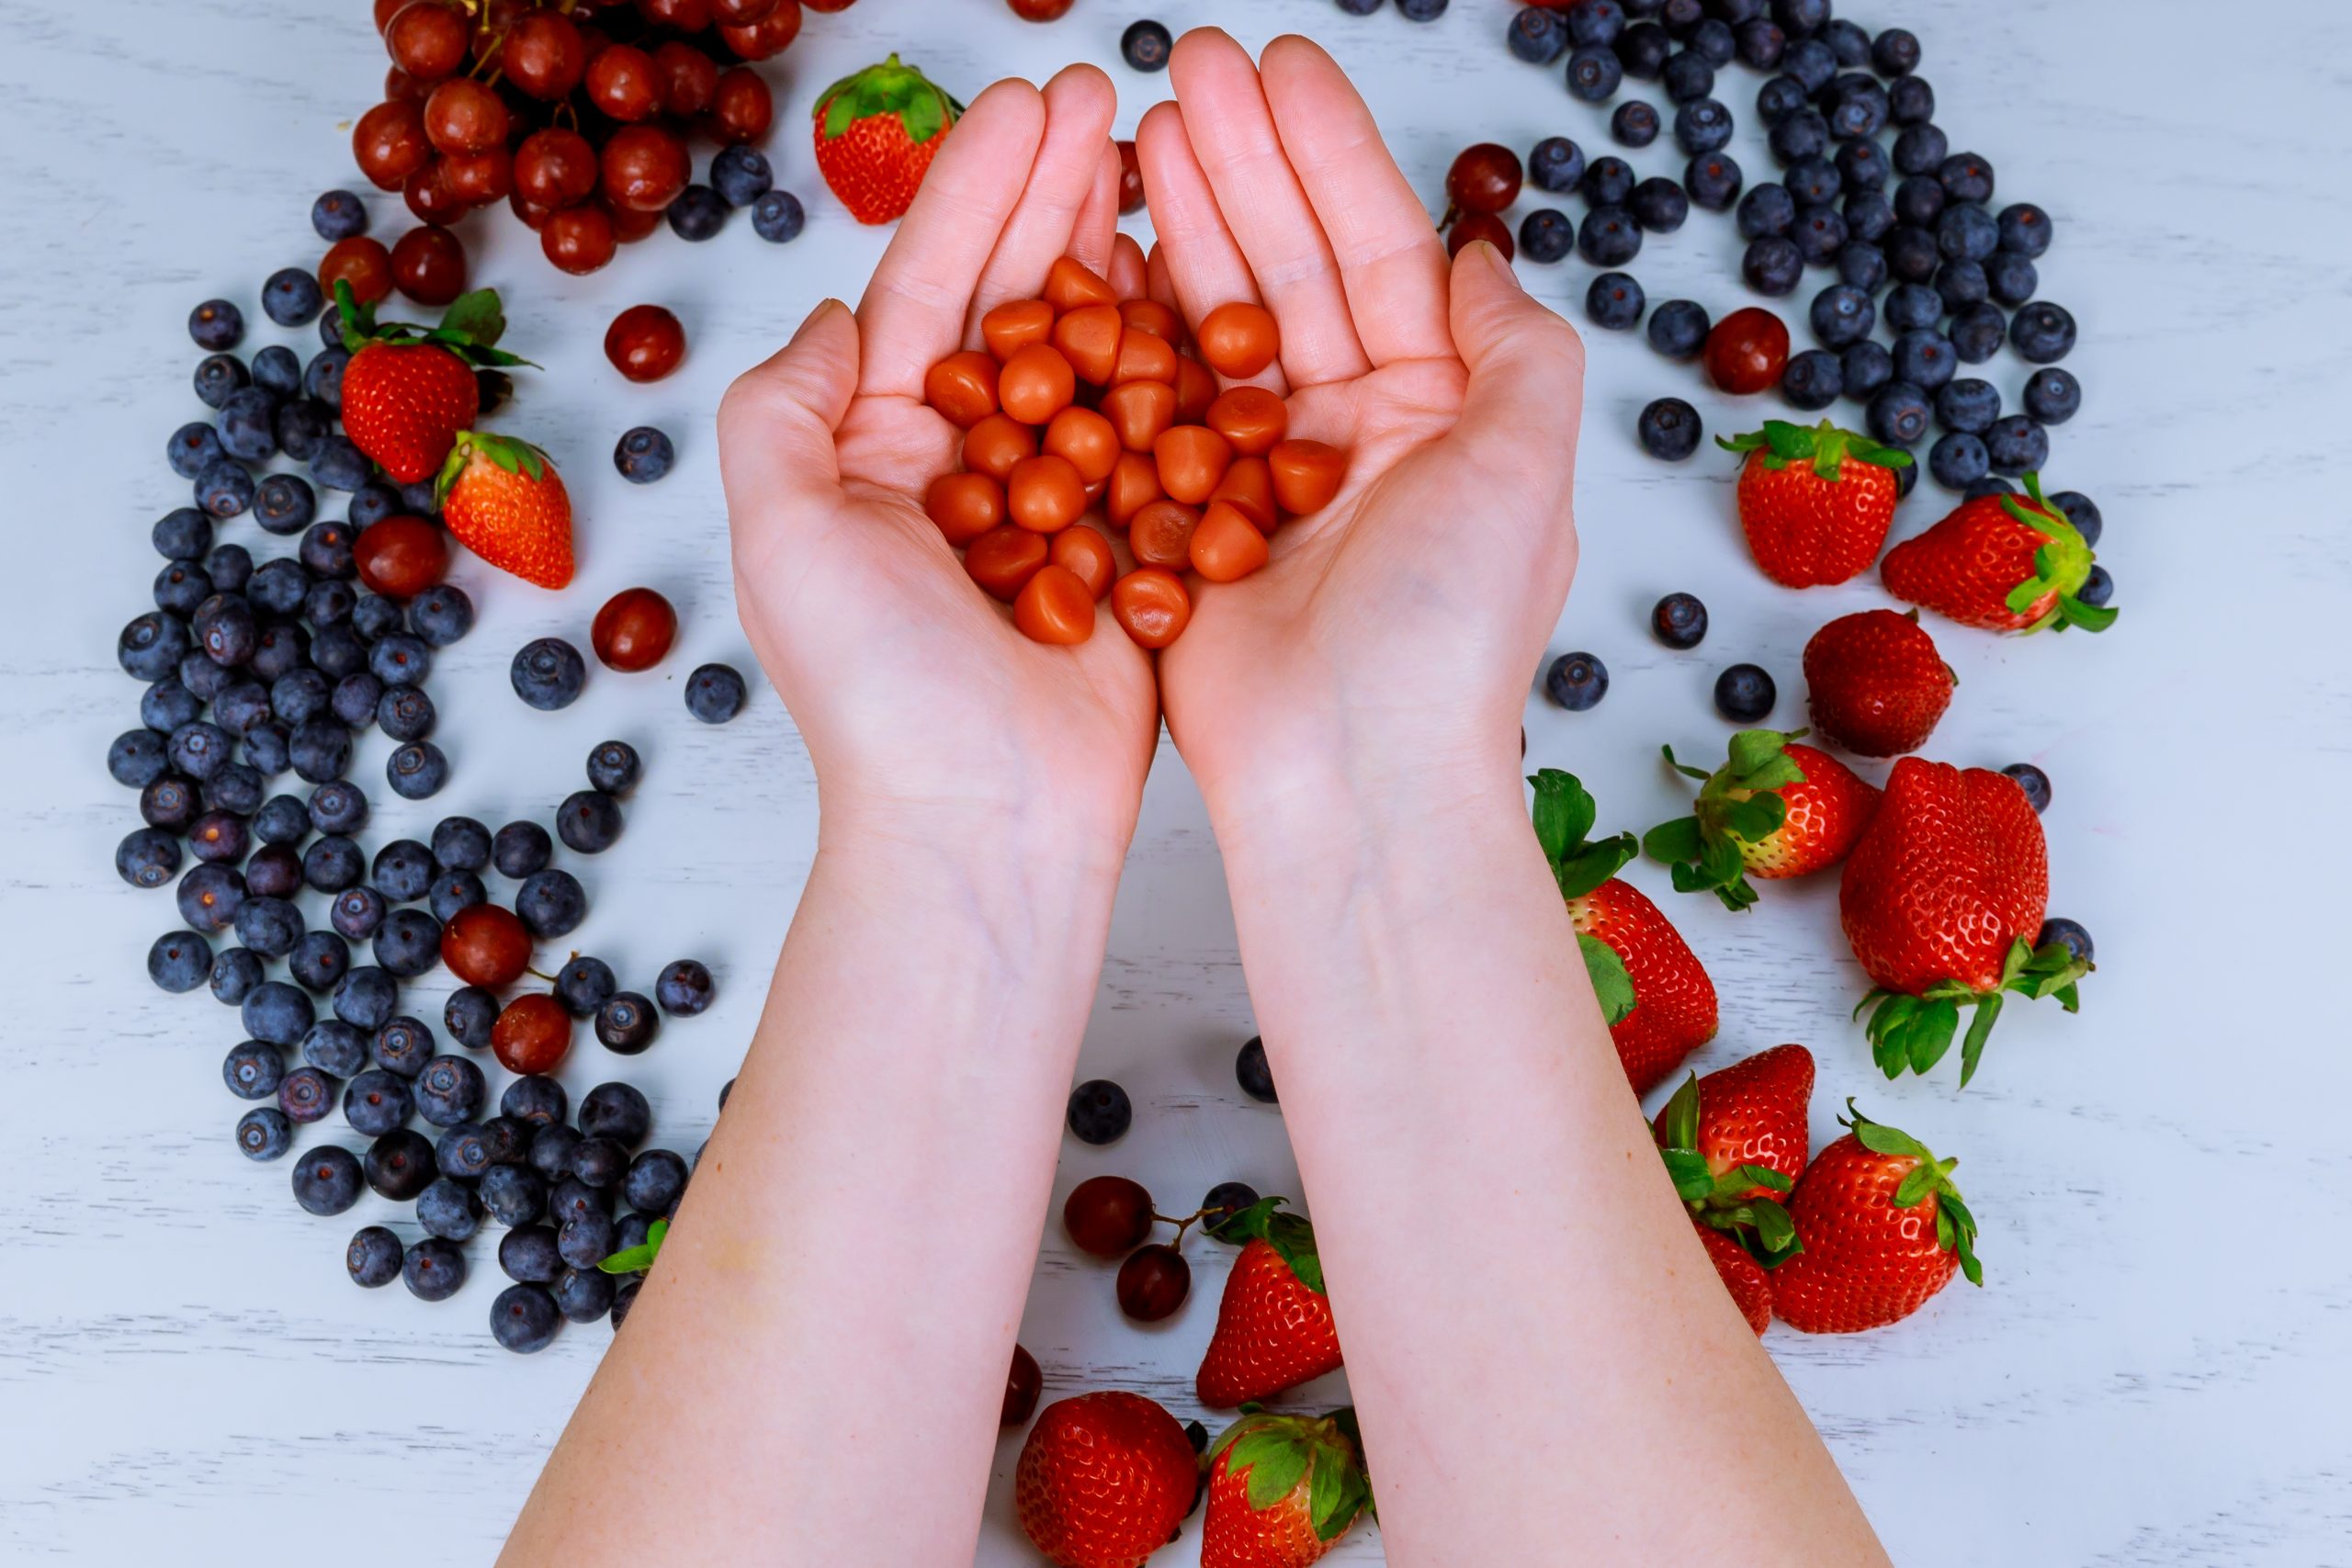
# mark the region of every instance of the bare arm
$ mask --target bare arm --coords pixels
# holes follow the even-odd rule
[[[1149,664],[1113,626],[1077,650],[1031,644],[976,590],[920,505],[924,483],[951,466],[958,433],[920,402],[923,369],[976,337],[978,313],[1007,298],[1034,296],[1058,254],[1109,269],[1116,199],[1111,89],[1100,72],[1074,67],[1039,92],[1015,81],[983,93],[951,136],[854,318],[838,303],[820,306],[785,351],[739,381],[722,408],[720,438],[745,627],[810,748],[821,797],[820,843],[746,1066],[656,1266],[519,1519],[503,1561],[510,1564],[967,1563],[977,1532],[1012,1349],[1048,1200],[1061,1112],[1104,947],[1111,901],[1157,729]]]
[[[1526,819],[1515,745],[1522,696],[1575,572],[1570,495],[1584,358],[1574,332],[1527,297],[1488,246],[1449,263],[1346,78],[1306,39],[1277,39],[1258,72],[1230,39],[1203,31],[1180,42],[1172,68],[1179,103],[1148,116],[1138,143],[1163,254],[1152,273],[1191,318],[1225,299],[1261,297],[1281,321],[1293,433],[1348,448],[1350,478],[1331,507],[1277,534],[1268,569],[1205,598],[1159,672],[1171,728],[1209,799],[1234,897],[1243,960],[1306,1187],[1392,1562],[1399,1567],[1562,1560],[1694,1561],[1731,1538],[1756,1562],[1875,1563],[1884,1559],[1826,1452],[1718,1282],[1664,1174],[1593,998],[1566,911]]]

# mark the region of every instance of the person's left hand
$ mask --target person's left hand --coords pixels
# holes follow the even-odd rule
[[[1016,79],[990,85],[953,128],[854,315],[835,300],[820,305],[784,350],[737,380],[721,405],[718,430],[741,616],[755,650],[798,726],[818,773],[827,829],[872,821],[896,836],[990,834],[1010,844],[1050,843],[1114,870],[1133,829],[1159,727],[1151,663],[1099,605],[1096,635],[1076,649],[1035,644],[975,584],[922,507],[927,484],[956,467],[962,433],[922,401],[927,368],[958,348],[979,346],[978,320],[993,305],[1039,295],[1050,265],[1066,253],[1098,273],[1141,270],[1113,265],[1120,163],[1108,137],[1116,99],[1108,78],[1091,66],[1070,66],[1040,91]]]

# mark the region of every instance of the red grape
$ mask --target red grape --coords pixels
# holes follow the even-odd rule
[[[638,587],[622,591],[599,609],[592,624],[592,647],[598,660],[611,669],[626,672],[642,671],[658,664],[673,647],[678,623],[674,608],[665,597],[650,588]]]
[[[1190,1269],[1182,1253],[1172,1247],[1158,1244],[1139,1247],[1120,1266],[1115,1289],[1122,1312],[1139,1322],[1157,1322],[1170,1315],[1182,1307],[1189,1292]]]
[[[518,190],[510,191],[507,200],[514,215],[535,233],[543,231],[556,209],[530,201]]]
[[[326,252],[317,273],[322,289],[332,299],[337,280],[348,283],[358,303],[378,303],[391,292],[393,282],[390,253],[380,241],[369,236],[360,235],[339,241]]]
[[[594,193],[599,178],[599,165],[595,150],[580,132],[563,127],[550,127],[536,131],[525,139],[514,154],[514,188],[518,196],[538,207],[554,209],[575,206]]]
[[[749,67],[741,65],[729,69],[719,75],[711,112],[698,122],[699,130],[722,144],[730,145],[756,141],[767,133],[774,116],[773,97],[765,80]]]
[[[452,196],[474,208],[505,199],[513,189],[512,156],[507,148],[501,144],[477,153],[446,156],[442,164],[442,182]]]
[[[632,122],[643,120],[657,113],[661,106],[661,75],[650,53],[628,44],[613,44],[590,59],[584,77],[588,99],[597,108],[616,121]]]
[[[1119,210],[1122,215],[1130,214],[1143,208],[1147,202],[1135,141],[1119,140],[1115,144],[1121,164],[1119,197]]]
[[[407,4],[409,0],[373,0],[373,19],[380,36],[386,31],[392,17]]]
[[[387,69],[383,96],[385,100],[422,99],[428,89],[398,66],[394,65]]]
[[[384,36],[392,62],[420,82],[436,83],[457,72],[464,64],[470,44],[470,24],[465,12],[443,0],[414,0],[393,16]]]
[[[546,102],[564,98],[582,80],[587,65],[587,50],[579,28],[566,15],[544,10],[526,14],[507,34],[499,59],[507,79],[527,96]]]
[[[1058,19],[1070,9],[1073,0],[1008,0],[1009,7],[1023,19],[1040,22]],[[820,6],[819,9],[830,9],[834,7]]]
[[[499,1062],[512,1072],[522,1075],[548,1073],[565,1058],[571,1043],[572,1024],[569,1011],[549,994],[534,992],[518,998],[507,1004],[493,1025],[492,1050]]]
[[[385,101],[367,110],[353,128],[353,153],[362,175],[381,189],[394,190],[431,159],[433,148],[425,130],[422,106],[413,99]]]
[[[675,133],[661,126],[637,124],[620,127],[605,143],[601,159],[602,191],[613,207],[658,216],[689,182],[690,161],[684,141]]]
[[[757,23],[773,15],[778,7],[779,0],[710,0],[709,9],[712,20],[721,26],[747,26]],[[797,12],[797,0],[790,1]]]
[[[1468,212],[1462,215],[1448,231],[1446,244],[1449,256],[1455,255],[1466,245],[1482,239],[1494,245],[1508,259],[1515,254],[1515,243],[1508,226],[1493,214],[1481,212]]]
[[[711,25],[712,8],[708,0],[637,0],[636,9],[646,21],[687,34],[702,32]]]
[[[1752,306],[1732,312],[1712,329],[1704,348],[1704,363],[1711,378],[1722,390],[1740,396],[1763,390],[1780,383],[1789,357],[1791,339],[1787,327],[1774,312]]]
[[[509,123],[507,107],[493,90],[469,78],[458,77],[444,81],[435,86],[424,104],[424,116],[425,130],[434,146],[445,153],[472,154],[506,143]]]
[[[1035,1359],[1025,1348],[1016,1343],[1013,1350],[1001,1416],[1001,1426],[1012,1427],[1024,1423],[1034,1412],[1042,1389],[1042,1371]]]
[[[707,55],[687,44],[673,40],[662,44],[652,55],[662,85],[663,110],[673,117],[690,118],[708,108],[716,94],[720,69]]]
[[[605,204],[612,222],[616,241],[622,244],[634,243],[650,236],[662,226],[663,213],[658,210],[641,211],[610,206],[600,197],[600,204]]]
[[[613,320],[605,339],[605,352],[609,361],[628,379],[641,383],[661,379],[674,370],[685,353],[686,344],[683,327],[674,314],[658,305],[642,304],[627,309]]]
[[[414,515],[395,515],[382,518],[362,530],[354,545],[354,560],[359,581],[372,592],[401,599],[412,598],[441,581],[447,569],[450,549],[439,525]],[[445,926],[444,940],[446,944],[448,928]]]
[[[1122,1257],[1141,1244],[1150,1233],[1154,1220],[1152,1199],[1147,1190],[1130,1179],[1100,1175],[1080,1183],[1066,1199],[1063,1213],[1064,1224],[1073,1243],[1089,1254],[1106,1258]]]
[[[393,246],[390,256],[395,286],[409,298],[427,306],[447,306],[464,291],[468,267],[464,246],[448,229],[430,224],[410,230]]]
[[[763,60],[780,53],[795,40],[801,27],[802,15],[798,0],[780,0],[775,9],[755,23],[720,26],[718,29],[722,40],[737,56],[747,61]]]
[[[445,225],[456,221],[468,209],[465,201],[455,194],[446,183],[444,161],[437,159],[413,174],[403,186],[404,200],[411,211],[421,222]]]
[[[541,230],[542,250],[549,261],[560,270],[576,276],[592,273],[611,262],[617,247],[612,218],[600,205],[582,204],[553,212]]]
[[[1445,181],[1449,200],[1464,212],[1497,214],[1510,207],[1521,188],[1522,175],[1519,158],[1510,149],[1493,143],[1479,143],[1464,149],[1453,161]]]

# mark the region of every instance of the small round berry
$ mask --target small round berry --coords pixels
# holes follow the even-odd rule
[[[1703,603],[1691,593],[1678,592],[1665,596],[1658,601],[1651,615],[1651,628],[1659,642],[1671,649],[1685,650],[1697,647],[1703,640],[1709,626],[1708,614]]]
[[[1121,37],[1121,55],[1130,68],[1142,73],[1157,73],[1167,69],[1173,43],[1170,29],[1159,21],[1147,18],[1130,24]]]
[[[1070,1132],[1083,1143],[1098,1145],[1111,1144],[1125,1134],[1132,1122],[1132,1104],[1125,1089],[1108,1079],[1092,1079],[1078,1085],[1069,1097],[1065,1117]]]
[[[1770,713],[1777,700],[1776,685],[1769,672],[1755,664],[1742,663],[1727,668],[1718,676],[1713,692],[1715,705],[1724,716],[1735,723],[1756,724]]]
[[[2063,945],[2075,961],[2089,963],[2095,958],[2095,947],[2089,931],[2078,922],[2063,917],[2052,917],[2046,919],[2041,928],[2034,944],[2037,949],[2055,943]]]
[[[1696,451],[1703,435],[1702,422],[1697,410],[1683,399],[1669,397],[1656,400],[1644,408],[1637,423],[1637,435],[1644,451],[1661,461],[1679,462],[1688,458]]]
[[[1607,669],[1599,659],[1587,651],[1566,653],[1554,661],[1544,675],[1544,691],[1552,702],[1566,710],[1578,712],[1589,710],[1605,696],[1610,682]]]
[[[1116,1276],[1116,1293],[1122,1312],[1132,1320],[1149,1323],[1163,1320],[1180,1309],[1190,1293],[1190,1267],[1180,1251],[1162,1243],[1139,1247],[1124,1261]]]
[[[2007,765],[2000,772],[2016,782],[2037,815],[2045,813],[2052,801],[2052,784],[2044,770],[2030,762],[2019,762]]]

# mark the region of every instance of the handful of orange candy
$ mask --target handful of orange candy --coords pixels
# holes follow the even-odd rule
[[[964,431],[961,470],[942,475],[926,491],[925,509],[983,591],[1012,605],[1015,626],[1036,641],[1074,646],[1091,636],[1097,603],[1108,594],[1114,617],[1136,644],[1154,650],[1172,644],[1189,623],[1193,600],[1184,572],[1214,584],[1239,581],[1267,562],[1269,536],[1283,518],[1319,511],[1339,491],[1346,457],[1325,443],[1288,438],[1286,404],[1271,390],[1243,384],[1219,391],[1216,376],[1242,381],[1272,365],[1281,346],[1276,321],[1260,305],[1233,301],[1209,311],[1190,345],[1177,312],[1153,299],[1119,300],[1109,282],[1067,256],[1054,263],[1041,298],[999,304],[981,319],[985,350],[961,350],[926,374],[925,402]],[[1124,532],[1134,567],[1122,575],[1112,538],[1082,520],[1098,502],[1111,528]]]

